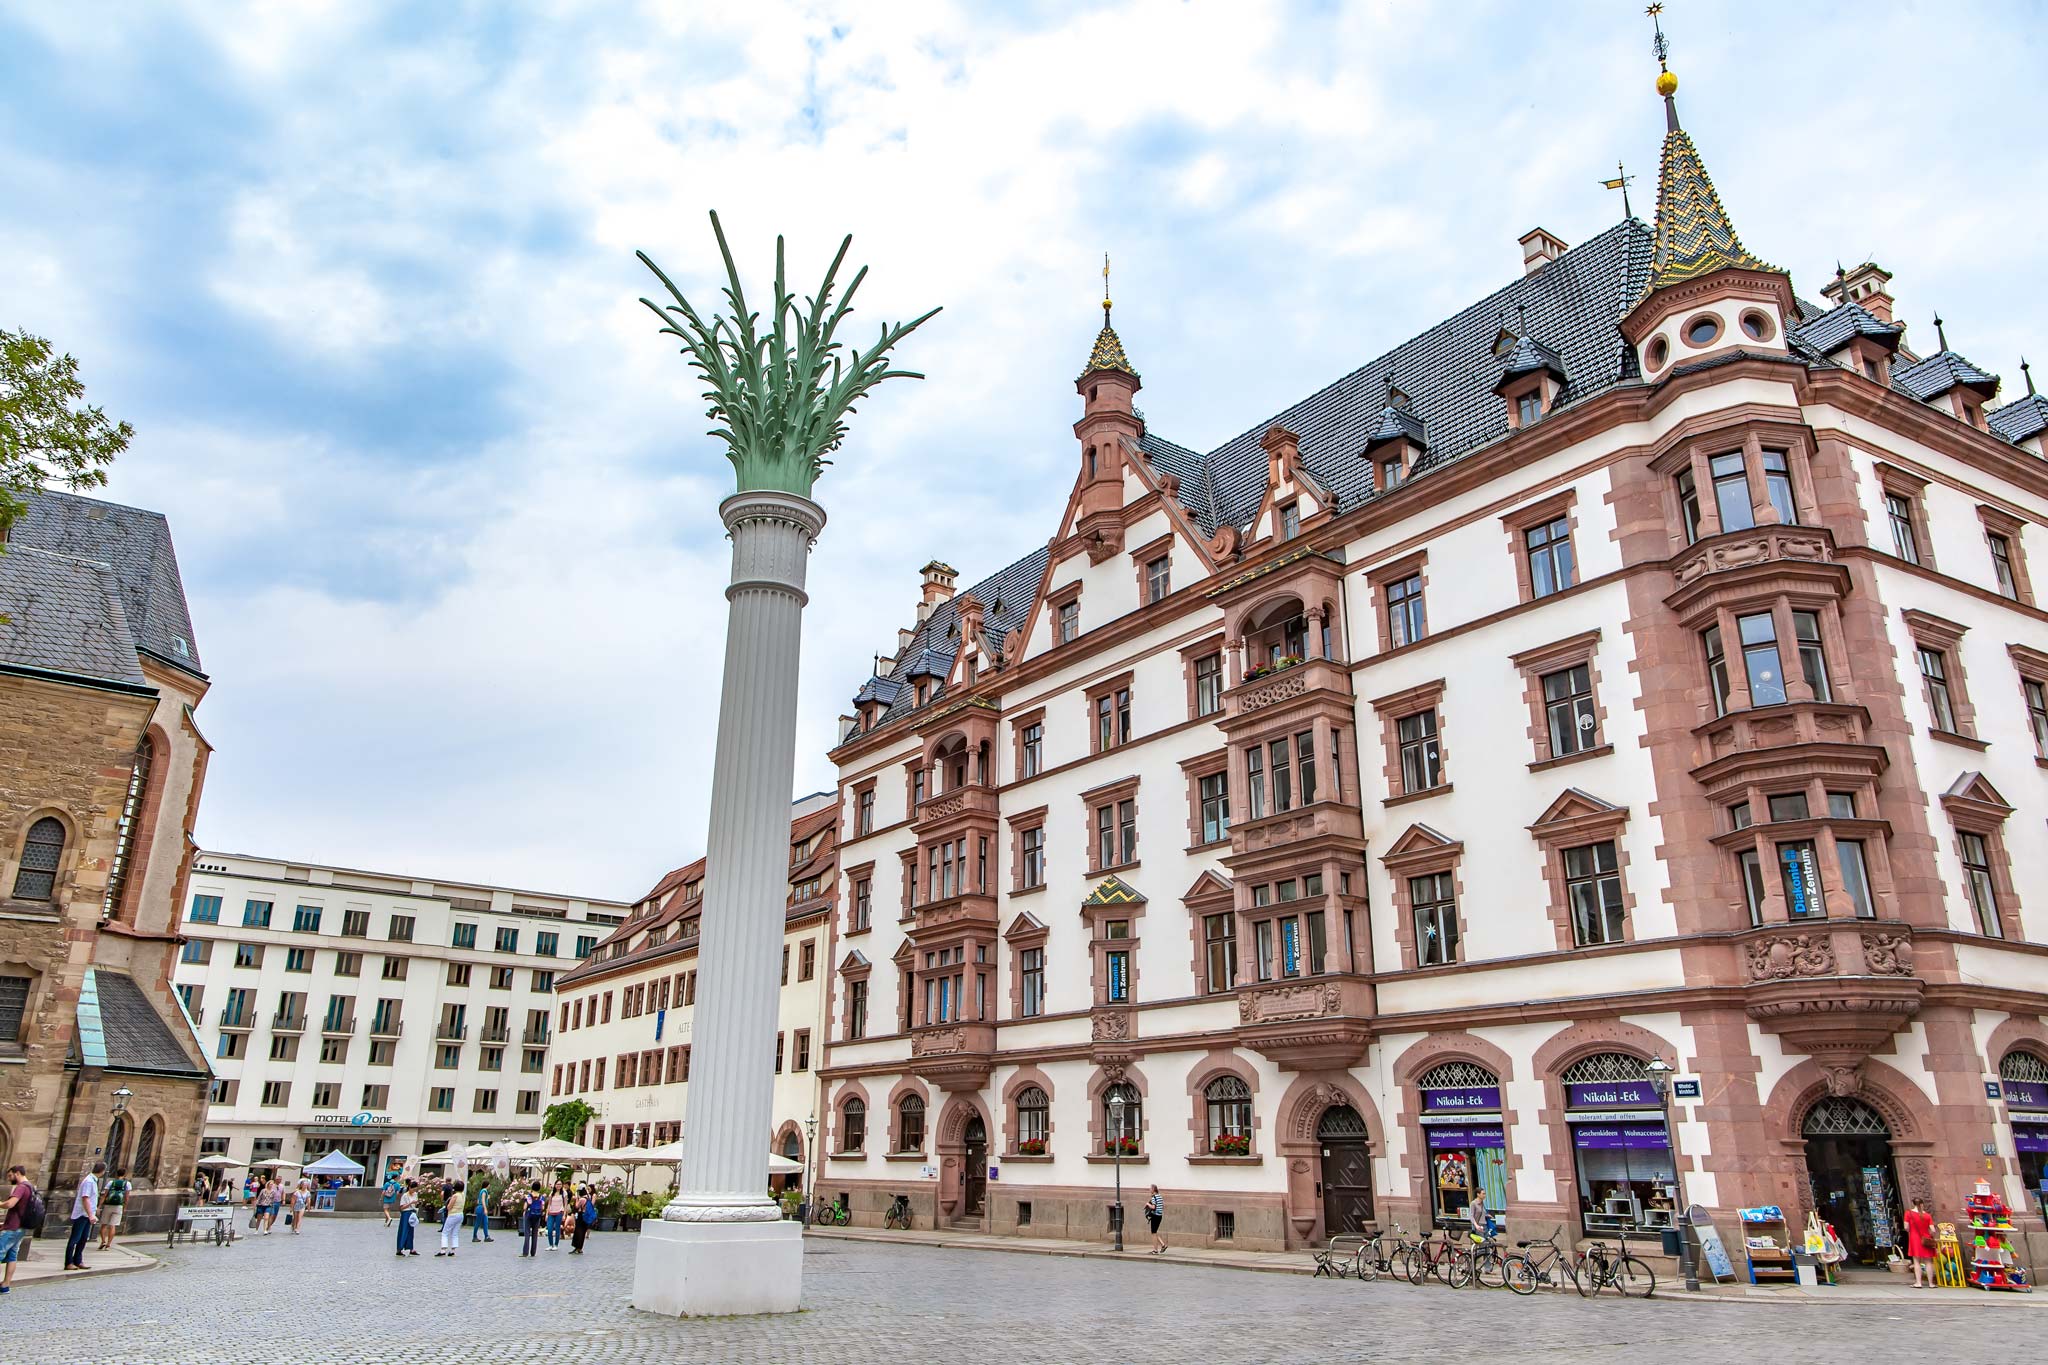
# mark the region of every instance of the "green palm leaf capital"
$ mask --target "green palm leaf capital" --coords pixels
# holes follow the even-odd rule
[[[816,294],[801,301],[785,287],[784,238],[777,236],[773,307],[768,326],[750,309],[716,212],[709,214],[727,275],[725,297],[730,314],[703,316],[644,251],[636,253],[661,282],[674,302],[665,304],[642,298],[704,381],[711,435],[724,443],[741,491],[781,491],[808,498],[829,454],[843,442],[855,403],[887,378],[923,378],[922,373],[889,368],[889,352],[940,310],[936,308],[906,323],[882,325],[878,341],[864,350],[836,336],[868,271],[863,266],[835,299],[835,283],[851,244],[850,234],[842,241]]]

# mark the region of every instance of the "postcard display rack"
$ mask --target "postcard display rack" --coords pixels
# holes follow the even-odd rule
[[[1790,1234],[1782,1209],[1777,1205],[1737,1210],[1742,1228],[1751,1284],[1777,1282],[1792,1283],[1797,1279]]]
[[[1988,1182],[1979,1181],[1965,1206],[1969,1236],[1964,1248],[1967,1255],[1966,1282],[1972,1287],[1988,1291],[2031,1292],[2031,1275],[2016,1251],[2017,1230],[2012,1223],[2007,1205],[1993,1193]]]

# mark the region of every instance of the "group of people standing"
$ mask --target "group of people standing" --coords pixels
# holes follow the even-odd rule
[[[386,1225],[397,1222],[396,1256],[418,1256],[414,1241],[423,1199],[432,1204],[431,1195],[440,1195],[440,1246],[436,1258],[456,1255],[466,1211],[473,1220],[471,1242],[492,1242],[487,1179],[479,1178],[472,1187],[453,1179],[422,1179],[391,1174],[383,1186]],[[537,1179],[506,1188],[502,1206],[518,1217],[522,1240],[521,1257],[536,1256],[543,1236],[548,1250],[557,1250],[566,1236],[574,1255],[583,1252],[586,1234],[597,1219],[597,1198],[588,1186],[574,1187],[559,1179],[550,1186]]]

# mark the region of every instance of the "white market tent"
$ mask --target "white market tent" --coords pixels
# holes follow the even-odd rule
[[[303,1168],[305,1174],[319,1176],[361,1176],[366,1168],[339,1150],[333,1150]]]

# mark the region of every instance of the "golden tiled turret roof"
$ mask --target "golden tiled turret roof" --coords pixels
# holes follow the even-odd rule
[[[1673,125],[1663,143],[1650,288],[1654,290],[1727,267],[1767,271],[1778,270],[1750,253],[1742,244],[1687,132]]]
[[[1099,333],[1083,374],[1104,370],[1118,371],[1136,376],[1136,372],[1127,357],[1117,334],[1108,322],[1108,312],[1105,308],[1105,322]]]

